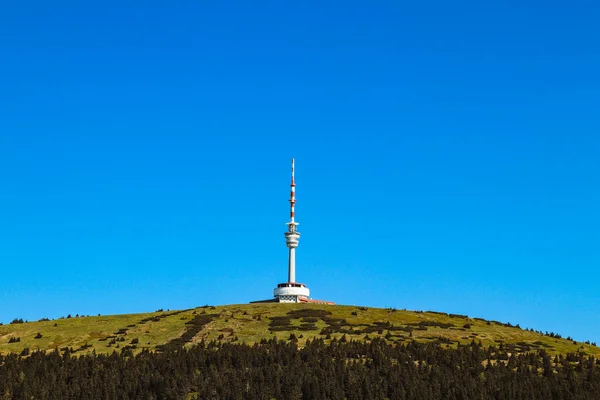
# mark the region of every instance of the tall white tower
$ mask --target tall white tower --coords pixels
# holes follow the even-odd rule
[[[287,246],[289,250],[288,265],[288,281],[284,283],[280,283],[274,290],[274,297],[280,302],[299,302],[307,300],[310,292],[306,285],[296,282],[296,273],[295,252],[298,245],[300,234],[297,230],[297,225],[300,225],[295,220],[295,191],[294,168],[294,159],[292,159],[291,181],[290,206],[290,222],[287,223],[288,231],[284,233]]]

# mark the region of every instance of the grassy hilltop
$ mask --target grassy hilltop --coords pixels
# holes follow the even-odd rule
[[[582,352],[600,358],[600,347],[561,338],[552,337],[498,322],[451,314],[335,305],[266,303],[205,307],[176,311],[159,311],[151,313],[68,318],[47,321],[16,323],[0,326],[0,354],[17,353],[39,350],[72,349],[75,355],[84,354],[93,350],[97,353],[111,353],[115,351],[130,350],[135,353],[145,348],[152,350],[189,346],[201,341],[219,340],[228,342],[251,343],[274,337],[285,340],[298,340],[299,345],[312,338],[340,339],[345,335],[347,340],[367,340],[377,337],[384,338],[390,342],[431,341],[454,347],[459,343],[481,342],[484,346],[492,345],[501,346],[510,351],[517,352],[544,349],[550,353]]]

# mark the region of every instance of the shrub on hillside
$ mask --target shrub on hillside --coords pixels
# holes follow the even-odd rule
[[[322,318],[330,315],[333,314],[329,311],[317,309],[302,309],[298,310],[294,310],[287,313],[287,314],[290,318],[294,318],[313,317]]]

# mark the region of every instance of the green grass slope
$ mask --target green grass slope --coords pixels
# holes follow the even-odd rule
[[[284,340],[297,339],[299,344],[316,337],[328,340],[345,336],[347,340],[368,340],[378,337],[397,343],[415,340],[420,342],[435,341],[454,347],[459,343],[481,342],[484,346],[492,345],[503,346],[514,353],[542,349],[552,353],[582,352],[600,358],[600,348],[592,345],[544,335],[497,322],[451,314],[335,305],[266,303],[232,305],[212,307],[205,306],[187,310],[107,316],[66,318],[48,321],[17,323],[0,326],[0,354],[14,353],[41,350],[48,351],[70,349],[77,355],[93,351],[97,353],[111,353],[115,351],[130,350],[135,353],[143,349],[158,350],[190,346],[202,340],[218,340],[230,342],[251,343],[274,337]]]

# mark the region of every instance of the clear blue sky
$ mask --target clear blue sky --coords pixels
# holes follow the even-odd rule
[[[68,314],[125,313],[244,302],[271,297],[274,285],[286,279],[287,252],[283,235],[288,217],[289,161],[296,157],[297,215],[302,235],[298,252],[298,279],[310,287],[314,297],[346,304],[444,311],[514,323],[600,343],[600,27],[600,4],[593,0],[577,2],[396,2],[250,2],[142,1],[62,2],[30,1],[3,3],[0,27],[0,320],[52,318]]]

